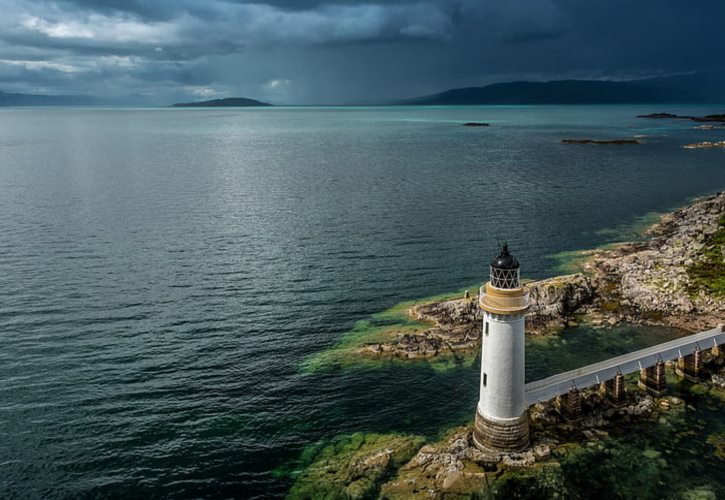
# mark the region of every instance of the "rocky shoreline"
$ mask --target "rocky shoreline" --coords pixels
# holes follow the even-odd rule
[[[538,335],[558,330],[582,320],[595,326],[623,322],[676,327],[693,332],[704,330],[725,322],[725,275],[718,266],[725,266],[725,192],[695,200],[691,205],[665,216],[647,231],[649,238],[646,242],[621,244],[612,249],[588,251],[582,272],[529,283],[525,286],[530,293],[531,307],[527,317],[527,334]],[[396,334],[391,340],[367,344],[357,349],[359,355],[376,358],[426,359],[475,351],[480,346],[481,312],[478,306],[478,295],[467,292],[460,298],[416,305],[407,310],[410,318],[430,324],[430,328]],[[709,283],[707,272],[715,268]],[[705,275],[703,280],[698,273]]]
[[[529,410],[532,446],[523,453],[488,453],[480,451],[472,441],[472,425],[451,428],[440,440],[426,443],[423,437],[407,435],[358,434],[337,439],[320,451],[299,477],[287,498],[402,498],[470,498],[474,495],[487,494],[503,498],[516,497],[516,491],[536,492],[556,491],[560,498],[579,498],[578,493],[566,490],[571,482],[571,464],[579,464],[584,460],[595,460],[603,454],[612,453],[628,441],[627,434],[643,428],[638,426],[660,426],[664,431],[663,437],[694,408],[687,402],[692,396],[703,397],[722,405],[725,401],[725,358],[708,355],[705,363],[707,378],[695,385],[680,386],[686,394],[655,398],[637,387],[633,379],[628,382],[625,402],[615,406],[596,389],[582,391],[582,421],[572,424],[563,419],[555,401],[535,404]],[[641,458],[633,457],[638,467],[641,460],[651,460],[659,468],[666,471],[668,464],[661,451],[653,449],[638,450]],[[706,437],[715,457],[725,461],[725,435],[716,432]],[[691,434],[687,432],[677,432],[670,446],[677,450],[678,440]],[[670,362],[667,369],[670,376],[675,370]]]
[[[523,453],[484,453],[473,444],[471,424],[451,429],[443,436],[432,440],[419,436],[395,434],[358,434],[340,437],[311,456],[289,492],[288,498],[462,498],[483,497],[518,498],[523,496],[571,498],[602,495],[626,498],[631,491],[642,491],[641,476],[658,485],[671,473],[671,462],[692,435],[706,445],[707,460],[725,460],[725,434],[707,426],[696,399],[713,411],[725,405],[725,356],[703,352],[704,369],[699,383],[676,381],[673,363],[667,362],[668,387],[677,391],[675,396],[653,397],[637,386],[637,375],[627,376],[625,402],[615,405],[597,389],[582,390],[582,421],[572,424],[562,416],[556,399],[529,407],[531,447]],[[581,272],[528,283],[531,305],[527,319],[527,334],[545,334],[582,321],[604,326],[621,322],[671,326],[698,332],[725,321],[725,192],[699,199],[669,215],[648,229],[647,241],[588,251]],[[411,324],[397,335],[383,334],[380,341],[354,348],[357,355],[367,359],[426,359],[477,352],[480,347],[481,314],[477,295],[467,291],[457,298],[445,298],[395,307],[396,315],[405,311]],[[717,487],[710,484],[678,485],[677,498],[717,498]],[[605,481],[581,482],[578,478],[587,467],[611,474]],[[636,439],[643,432],[657,432],[650,444],[639,449]],[[628,479],[633,466],[639,471],[636,479]],[[592,483],[601,490],[589,491]]]

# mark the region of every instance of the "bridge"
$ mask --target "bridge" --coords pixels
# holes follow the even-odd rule
[[[605,390],[616,399],[624,389],[623,375],[640,371],[640,386],[657,395],[663,392],[666,386],[664,375],[664,362],[678,359],[678,369],[685,378],[696,379],[701,365],[700,356],[701,350],[716,348],[725,342],[724,326],[719,324],[716,328],[687,336],[671,341],[626,354],[526,384],[525,389],[527,405],[549,400],[558,396],[568,395],[570,400],[564,404],[578,406],[579,400],[578,390],[605,383]]]

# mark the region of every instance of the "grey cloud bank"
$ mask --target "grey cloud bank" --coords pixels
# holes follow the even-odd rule
[[[254,3],[221,0],[189,1],[0,0],[0,91],[87,94],[141,104],[166,104],[177,100],[242,96],[282,103],[335,103],[388,100],[426,94],[452,87],[483,84],[512,79],[599,78],[616,79],[713,70],[725,66],[721,31],[725,13],[725,3],[713,0],[696,2],[643,0],[632,4],[619,0],[581,2],[572,0],[462,0],[370,2],[302,0],[297,2],[273,1]]]

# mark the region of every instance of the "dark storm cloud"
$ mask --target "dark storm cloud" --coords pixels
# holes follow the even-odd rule
[[[0,19],[0,90],[82,92],[97,94],[143,93],[166,100],[179,96],[249,95],[279,102],[333,102],[404,97],[452,87],[521,78],[595,77],[620,78],[705,70],[723,64],[720,21],[725,17],[725,1],[643,0],[627,3],[622,0],[405,0],[366,2],[347,0],[265,0],[255,3],[231,0],[3,0],[3,15]]]

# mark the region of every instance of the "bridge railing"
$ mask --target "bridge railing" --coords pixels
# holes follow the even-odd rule
[[[593,386],[612,378],[619,373],[628,374],[653,365],[659,360],[666,361],[674,360],[691,354],[697,349],[706,349],[725,344],[725,335],[722,324],[714,329],[694,334],[613,358],[526,384],[526,398],[529,405],[548,400],[567,392],[573,387],[582,389]]]

